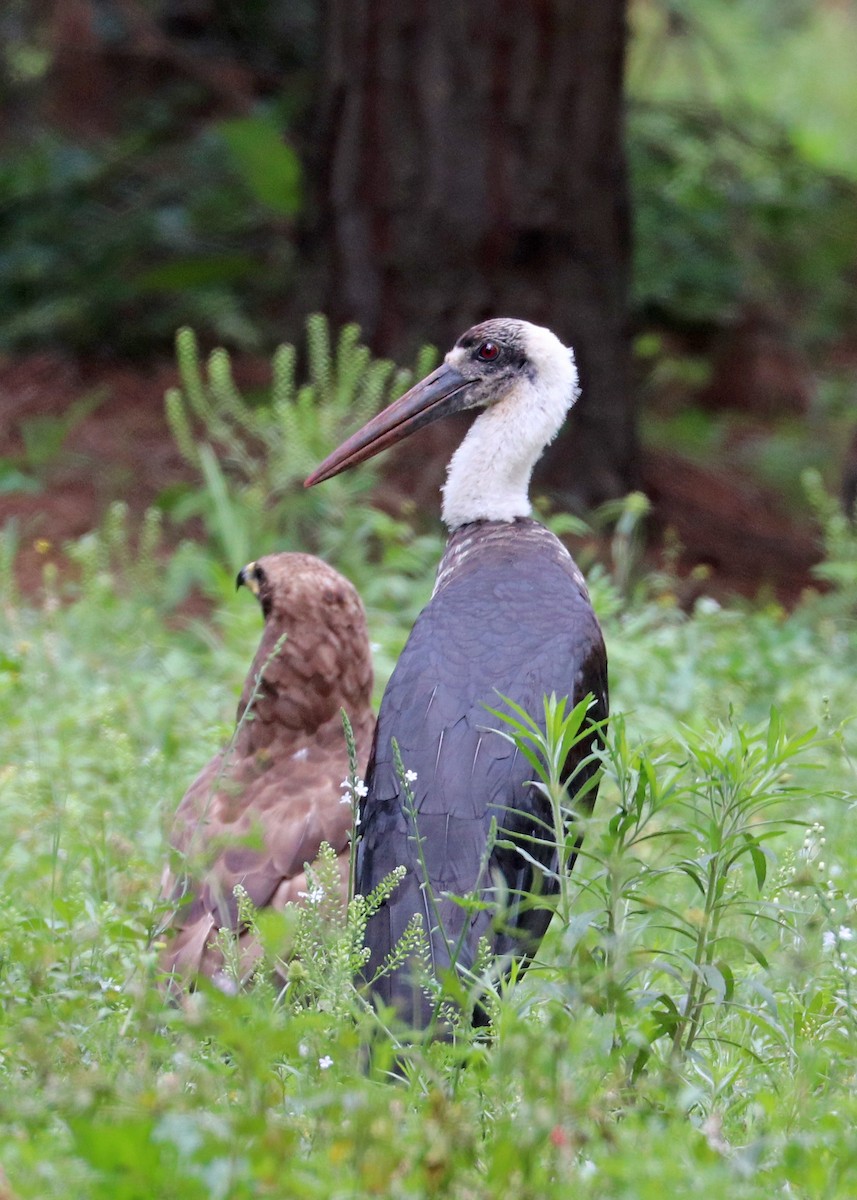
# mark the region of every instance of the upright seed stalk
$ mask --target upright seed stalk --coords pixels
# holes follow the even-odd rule
[[[358,754],[352,725],[344,707],[341,711],[341,717],[348,755],[348,773],[346,781],[351,808],[352,820],[349,843],[348,905],[352,901],[356,893],[356,863],[358,834],[360,819],[360,790],[363,785],[358,773]]]

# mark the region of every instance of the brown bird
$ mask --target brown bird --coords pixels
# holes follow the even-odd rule
[[[346,896],[352,813],[341,786],[349,767],[340,709],[345,709],[353,725],[361,774],[368,758],[374,726],[370,703],[373,676],[365,613],[353,585],[320,559],[300,553],[279,553],[244,566],[236,581],[257,595],[266,625],[238,705],[236,733],[227,748],[215,755],[190,786],[177,810],[170,839],[174,861],[164,872],[162,894],[177,905],[162,962],[165,970],[185,979],[202,972],[226,990],[234,990],[235,980],[227,977],[221,952],[213,942],[221,927],[238,932],[241,979],[249,977],[262,950],[247,929],[240,930],[234,887],[240,883],[255,906],[280,909],[307,894],[305,864],[313,862],[324,840],[339,854]]]

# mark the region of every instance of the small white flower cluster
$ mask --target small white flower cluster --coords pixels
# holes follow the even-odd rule
[[[821,822],[814,822],[806,831],[801,849],[799,853],[801,857],[808,861],[815,861],[822,853],[827,840],[824,835],[825,827]],[[818,868],[823,871],[825,867],[824,862],[818,862]]]
[[[825,950],[831,950],[835,948],[841,948],[841,944],[845,942],[849,942],[854,940],[854,932],[850,926],[842,925],[837,931],[829,930],[825,931],[822,938],[822,945]]]
[[[844,870],[838,862],[828,862],[824,856],[826,843],[825,826],[820,822],[814,822],[806,831],[799,855],[807,864],[811,863],[825,878],[822,882],[828,904],[838,900],[843,901],[848,909],[854,907],[855,901],[851,896],[844,894],[840,880]]]
[[[355,778],[353,785],[350,779],[346,778],[342,782],[340,786],[344,793],[341,799],[340,803],[355,807],[358,800],[366,797],[368,793],[368,788],[363,780],[359,778]]]
[[[409,783],[413,783],[417,781],[418,777],[417,773],[412,770],[406,770],[404,775],[405,781]]]
[[[848,908],[854,907],[854,899],[843,892],[839,880],[842,874],[842,866],[836,862],[828,864],[826,872],[828,878],[824,881],[825,895],[828,904],[832,904],[838,900],[843,900]],[[824,869],[825,864],[819,863],[820,869]]]
[[[362,779],[355,777],[353,783],[350,778],[344,779],[340,786],[344,793],[339,802],[350,807],[353,815],[353,822],[352,829],[348,831],[349,840],[353,839],[355,830],[361,825],[361,817],[359,809],[359,802],[368,795],[368,787]]]
[[[333,1064],[332,1056],[326,1055],[319,1058],[318,1065],[321,1071],[328,1070]]]
[[[324,899],[325,895],[324,888],[320,885],[312,886],[309,891],[304,891],[298,892],[298,897],[305,900],[308,905],[319,905]]]

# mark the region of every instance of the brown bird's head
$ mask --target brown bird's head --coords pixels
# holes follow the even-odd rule
[[[271,577],[263,564],[264,560],[250,562],[238,572],[236,579],[236,590],[246,586],[258,600],[265,618],[269,616],[272,609],[274,593],[274,586]],[[275,577],[285,568],[276,566],[281,556],[274,555],[268,556],[269,570],[274,563],[272,573]]]
[[[287,736],[298,740],[316,736],[318,729],[332,721],[340,737],[339,714],[342,707],[351,715],[369,713],[373,674],[365,613],[359,595],[351,583],[322,560],[302,553],[277,553],[252,561],[238,573],[237,587],[246,586],[258,599],[266,622],[263,637],[243,689],[239,710],[239,720],[256,689],[251,719],[241,732],[257,750]]]

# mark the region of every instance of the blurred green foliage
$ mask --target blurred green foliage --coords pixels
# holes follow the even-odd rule
[[[641,311],[679,324],[727,322],[741,305],[757,301],[787,320],[806,343],[819,342],[847,328],[857,316],[854,246],[857,242],[857,137],[853,115],[857,101],[857,80],[852,67],[857,51],[857,6],[851,3],[826,6],[802,0],[774,4],[764,0],[730,0],[726,3],[679,0],[639,0],[631,8],[633,30],[628,77],[630,107],[628,144],[635,218],[635,303]]]
[[[240,346],[257,347],[261,336],[252,312],[274,302],[291,267],[292,251],[288,238],[270,238],[270,213],[255,196],[251,174],[243,178],[232,162],[227,140],[216,127],[177,141],[155,128],[107,145],[83,146],[46,132],[0,157],[0,191],[3,215],[0,231],[0,350],[58,342],[75,349],[105,349],[130,354],[165,343],[179,323],[191,321]],[[282,145],[283,174],[290,169],[296,189],[298,172],[294,154]],[[264,130],[263,139],[270,139],[267,124],[244,128]]]
[[[787,139],[783,131],[751,114],[733,123],[714,110],[637,104],[630,113],[629,152],[635,199],[635,302],[640,312],[680,325],[726,323],[745,303],[757,302],[785,317],[808,343],[830,338],[857,317],[857,294],[853,282],[857,236],[857,185],[817,169]]]
[[[292,223],[301,206],[302,176],[298,155],[286,137],[292,118],[306,107],[309,66],[316,51],[318,11],[312,0],[212,4],[201,9],[165,1],[128,6],[104,0],[59,19],[60,6],[31,6],[24,0],[10,0],[0,31],[0,103],[5,129],[0,155],[0,351],[57,342],[74,349],[134,353],[166,346],[178,325],[188,323],[242,348],[257,348],[270,335],[293,263]],[[271,98],[250,113],[254,86]],[[80,94],[63,82],[70,72],[78,75]],[[274,89],[270,80],[286,76],[286,87]],[[76,48],[64,39],[84,35]]]

